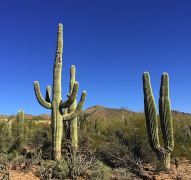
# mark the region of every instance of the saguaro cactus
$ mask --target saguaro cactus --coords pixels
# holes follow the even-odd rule
[[[24,123],[24,112],[22,109],[18,111],[17,118],[17,133],[18,143],[18,147],[21,148],[23,147],[24,139],[25,135],[23,134],[25,134]]]
[[[164,143],[164,147],[161,147],[160,145],[158,131],[158,123],[156,107],[151,85],[150,80],[150,76],[148,72],[143,73],[143,82],[144,100],[144,104],[146,121],[148,136],[149,142],[152,149],[156,152],[159,162],[159,168],[162,170],[168,170],[170,167],[170,157],[172,150],[173,152],[174,144],[173,127],[172,123],[172,119],[170,103],[169,92],[169,78],[167,73],[163,73],[161,79],[160,95],[159,102],[159,109],[160,123],[162,131],[162,135]]]
[[[21,108],[21,111],[20,109],[17,115],[17,123],[19,124],[24,123],[24,112]]]
[[[58,32],[57,47],[53,74],[52,101],[51,98],[50,86],[49,85],[46,89],[46,97],[45,99],[43,98],[41,93],[40,88],[38,81],[35,81],[34,84],[35,93],[38,101],[42,106],[48,109],[51,109],[51,118],[52,140],[52,159],[57,160],[61,159],[61,144],[63,133],[63,121],[67,121],[72,120],[78,115],[82,108],[86,95],[86,91],[83,91],[81,97],[80,101],[75,110],[70,113],[65,114],[65,112],[63,115],[63,109],[67,109],[69,107],[74,103],[78,89],[78,83],[76,82],[74,83],[73,88],[68,98],[64,103],[62,100],[62,88],[61,84],[62,64],[63,40],[63,25],[59,23],[58,28]]]

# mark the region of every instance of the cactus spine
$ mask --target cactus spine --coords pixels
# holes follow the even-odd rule
[[[143,82],[144,100],[144,104],[146,121],[148,136],[149,142],[152,149],[156,152],[159,162],[159,168],[162,170],[168,170],[170,167],[170,157],[172,150],[173,152],[174,144],[173,127],[172,123],[172,119],[170,103],[169,92],[169,77],[167,73],[163,73],[161,77],[160,97],[159,100],[159,110],[160,122],[164,144],[164,148],[160,146],[158,131],[158,123],[156,107],[151,85],[150,80],[150,76],[148,72],[143,73]]]
[[[41,93],[40,88],[38,81],[35,81],[34,84],[35,93],[38,101],[42,106],[48,109],[51,109],[51,118],[52,140],[52,159],[57,160],[61,159],[61,144],[63,133],[63,121],[68,121],[74,119],[80,112],[82,108],[86,96],[86,92],[84,90],[83,92],[79,103],[74,111],[70,113],[64,114],[63,113],[62,109],[66,109],[72,105],[74,103],[78,89],[78,84],[79,83],[75,82],[71,93],[67,100],[64,103],[62,100],[62,95],[61,97],[62,90],[61,81],[62,67],[62,63],[63,41],[63,26],[64,25],[60,24],[58,26],[58,30],[57,47],[55,60],[54,67],[53,75],[52,100],[51,99],[50,85],[46,89],[46,97],[45,99],[43,98]]]

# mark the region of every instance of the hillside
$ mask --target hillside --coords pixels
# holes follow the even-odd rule
[[[141,115],[144,113],[142,112],[137,112],[131,111],[125,108],[110,108],[98,105],[96,105],[91,107],[90,107],[83,111],[83,113],[87,114],[89,118],[94,119],[118,119],[131,118],[135,115],[137,114]],[[48,114],[42,114],[34,116],[35,115],[25,113],[25,119],[28,120],[39,120],[37,119],[44,120],[50,120],[50,115]],[[187,117],[191,117],[191,115],[190,113],[182,112],[176,110],[172,110],[172,114],[174,117],[179,116]],[[16,119],[16,115],[5,115],[1,114],[0,116],[0,120],[3,119]]]
[[[144,112],[137,112],[131,111],[127,109],[123,108],[109,108],[102,106],[96,105],[91,107],[90,107],[85,110],[84,113],[88,115],[89,118],[94,119],[121,119],[123,120],[125,118],[133,118],[133,116],[140,115],[144,115]],[[190,113],[182,112],[176,110],[172,110],[172,114],[174,118],[178,118],[182,117],[186,118],[191,118],[191,114]]]
[[[115,118],[121,118],[125,117],[130,116],[136,112],[133,112],[123,108],[119,109],[109,108],[101,106],[93,106],[89,108],[88,108],[83,112],[87,114],[93,118],[93,119],[96,118],[112,118],[110,119]]]

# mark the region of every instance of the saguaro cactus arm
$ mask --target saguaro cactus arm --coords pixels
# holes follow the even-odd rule
[[[35,81],[34,84],[34,88],[37,100],[38,100],[39,104],[40,104],[44,107],[48,109],[51,109],[51,105],[52,107],[51,103],[46,101],[43,97],[40,90],[40,86],[38,81]]]
[[[169,77],[167,73],[163,73],[161,79],[160,95],[159,102],[159,107],[160,121],[162,132],[164,143],[165,147],[164,147],[167,151],[168,152],[172,152],[172,151],[174,147],[174,141],[173,130],[172,119],[170,103],[169,92]]]
[[[77,106],[76,110],[68,114],[65,114],[62,116],[64,121],[67,121],[72,119],[76,117],[81,112],[84,102],[86,98],[87,92],[85,91],[83,91],[81,96],[80,101]]]
[[[74,85],[74,87],[70,96],[68,96],[68,98],[64,103],[63,101],[60,105],[60,108],[66,108],[73,104],[76,98],[76,97],[78,90],[79,85],[78,82],[75,82]]]
[[[144,104],[146,120],[148,134],[149,142],[151,146],[151,147],[154,151],[158,151],[160,147],[159,141],[158,130],[158,122],[156,108],[155,102],[152,91],[150,80],[150,76],[148,72],[145,72],[143,75],[143,82],[144,100]]]
[[[75,65],[72,65],[70,69],[70,90],[68,96],[71,96],[72,92],[73,91],[76,80],[75,76],[76,78],[76,70]]]

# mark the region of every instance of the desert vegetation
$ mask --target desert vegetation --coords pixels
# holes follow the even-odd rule
[[[16,172],[25,173],[33,172],[33,178],[46,179],[134,179],[156,179],[161,173],[157,170],[158,160],[151,148],[147,136],[147,130],[144,113],[131,112],[125,109],[110,109],[99,106],[95,106],[88,109],[80,114],[78,122],[78,149],[75,154],[76,158],[73,157],[71,142],[63,136],[61,150],[62,158],[58,161],[51,160],[52,139],[51,141],[51,128],[49,124],[49,120],[44,119],[45,123],[39,122],[39,123],[26,117],[22,125],[18,125],[17,116],[13,117],[12,121],[11,132],[8,122],[0,122],[0,145],[1,175],[8,179],[11,174]],[[170,179],[182,178],[189,177],[189,174],[174,173],[172,166],[176,169],[189,162],[191,155],[190,151],[191,129],[191,115],[179,112],[172,111],[172,116],[174,127],[174,136],[175,148],[171,155],[171,167],[168,172],[162,172],[169,175]],[[159,139],[162,139],[162,133],[159,129]],[[164,143],[160,141],[161,145]]]

